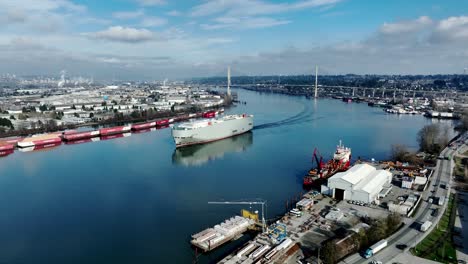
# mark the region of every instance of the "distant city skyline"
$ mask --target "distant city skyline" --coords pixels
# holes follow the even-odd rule
[[[8,73],[20,75],[59,75],[63,70],[72,76],[92,76],[96,79],[138,79],[147,80],[218,76],[230,65],[234,75],[278,75],[313,74],[315,65],[319,65],[321,74],[463,74],[468,66],[468,1],[448,0],[407,1],[307,0],[227,0],[179,1],[159,0],[125,0],[103,1],[79,0],[0,0],[0,74]]]

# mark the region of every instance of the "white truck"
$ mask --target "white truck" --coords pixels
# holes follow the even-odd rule
[[[381,240],[367,249],[364,254],[364,257],[367,259],[371,257],[384,248],[388,245],[388,241],[384,239],[382,240]]]
[[[443,205],[445,201],[445,197],[444,196],[440,196],[442,197],[439,197],[438,201],[438,205],[441,206]]]
[[[427,221],[423,223],[420,228],[420,231],[425,232],[429,229],[432,224],[432,222],[428,221]]]

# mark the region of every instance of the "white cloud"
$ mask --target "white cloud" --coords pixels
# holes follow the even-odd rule
[[[248,16],[281,13],[309,8],[333,5],[343,0],[305,0],[288,3],[274,3],[258,0],[209,0],[204,3],[196,6],[192,9],[191,16],[205,16],[217,14],[225,12],[230,16]]]
[[[144,42],[149,41],[154,39],[154,33],[146,29],[139,29],[128,27],[116,26],[112,26],[105,30],[91,33],[84,33],[86,36],[98,39],[121,42],[133,43]]]
[[[140,25],[143,27],[156,27],[161,26],[167,24],[167,20],[163,18],[155,17],[144,17],[142,20]]]
[[[114,18],[121,19],[132,19],[144,16],[144,12],[141,8],[140,10],[132,11],[116,12],[112,13],[112,15]]]
[[[200,26],[205,30],[224,29],[244,29],[265,28],[288,24],[292,21],[277,18],[269,17],[271,15],[317,7],[330,7],[343,0],[298,0],[291,2],[276,3],[260,0],[209,0],[192,8],[190,15],[194,17],[200,17],[221,14],[218,18],[213,19],[211,23],[205,23]]]
[[[215,23],[207,24],[201,24],[202,28],[207,30],[226,29],[245,29],[262,28],[266,28],[281,25],[289,24],[292,21],[276,19],[268,17],[220,17],[215,19],[214,18]]]
[[[83,12],[87,10],[86,6],[76,4],[71,1],[65,0],[43,0],[39,1],[35,0],[3,0],[0,2],[0,6],[6,9],[12,9],[19,8],[32,11],[39,12],[43,12],[62,9],[67,11],[76,12]]]
[[[438,24],[435,31],[432,39],[438,42],[449,41],[468,41],[468,16],[460,16],[458,17],[450,17],[446,19],[441,20]]]
[[[143,6],[150,6],[165,5],[167,3],[166,0],[137,0],[138,3]]]
[[[6,28],[12,32],[30,32],[34,34],[53,33],[65,29],[70,29],[79,24],[84,24],[93,23],[99,20],[90,16],[87,12],[87,6],[79,5],[67,0],[43,0],[39,1],[33,0],[0,0],[0,29]]]
[[[394,23],[385,23],[381,26],[380,31],[381,32],[385,34],[396,34],[412,32],[419,31],[431,25],[433,22],[429,17],[425,16],[422,16],[418,18],[419,19],[398,22]]]

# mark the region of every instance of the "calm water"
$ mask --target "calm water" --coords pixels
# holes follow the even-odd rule
[[[193,254],[189,244],[189,235],[215,224],[239,212],[240,206],[207,205],[208,201],[245,199],[258,197],[268,200],[268,217],[283,212],[285,200],[296,196],[302,191],[301,178],[309,168],[313,150],[316,146],[325,158],[329,158],[340,138],[353,150],[353,157],[384,159],[388,156],[391,144],[400,143],[416,148],[416,132],[431,121],[420,116],[407,116],[387,115],[379,108],[371,108],[364,104],[346,104],[340,101],[324,99],[316,102],[303,98],[239,91],[240,100],[248,102],[227,111],[234,113],[251,113],[255,115],[255,128],[252,133],[203,146],[175,151],[169,128],[118,139],[75,145],[64,145],[49,151],[13,154],[0,160],[0,263],[191,263]],[[225,247],[208,256],[202,256],[202,263],[211,261],[226,251]]]

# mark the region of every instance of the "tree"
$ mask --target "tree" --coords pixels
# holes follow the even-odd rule
[[[74,104],[71,106],[71,110],[72,109],[76,110],[76,106]]]
[[[337,252],[336,245],[332,240],[328,240],[330,241],[325,242],[320,251],[320,257],[323,263],[329,264],[333,264],[336,263]]]
[[[425,162],[420,158],[413,152],[408,150],[407,146],[398,144],[394,144],[391,148],[391,159],[394,161],[406,162],[417,165],[421,165]]]
[[[400,226],[402,221],[401,216],[401,215],[394,212],[392,212],[387,216],[386,221],[387,229],[386,236],[390,236],[392,233],[396,231],[399,226]]]
[[[418,141],[421,152],[422,151],[434,154],[439,152],[441,147],[438,142],[439,135],[440,131],[440,127],[436,124],[431,124],[423,127],[418,133]]]
[[[93,118],[94,117],[94,113],[92,111],[89,115],[89,118]]]
[[[77,113],[74,113],[74,116],[79,118],[81,116]]]
[[[406,146],[405,145],[397,144],[393,144],[391,147],[391,159],[394,161],[400,161],[405,162],[406,159],[409,154],[409,152]]]
[[[462,132],[468,131],[468,111],[464,111],[462,114],[460,124],[460,125],[456,128]]]
[[[16,120],[16,118],[12,115],[10,115],[10,119],[12,120]]]
[[[133,112],[129,115],[133,118],[137,118],[141,117],[141,115],[139,111],[131,111]]]
[[[47,111],[47,106],[44,104],[39,106],[39,110],[42,112]]]
[[[369,229],[367,233],[368,239],[370,244],[376,243],[378,241],[386,237],[387,231],[387,225],[385,220],[381,219],[375,221],[374,222]]]
[[[14,128],[11,121],[9,120],[11,119],[4,118],[0,118],[0,126],[8,127],[12,129],[14,129]]]
[[[82,110],[85,111],[86,109],[85,105],[83,103],[82,108]]]
[[[104,100],[101,104],[101,106],[106,106],[107,104],[106,100],[105,102]]]

